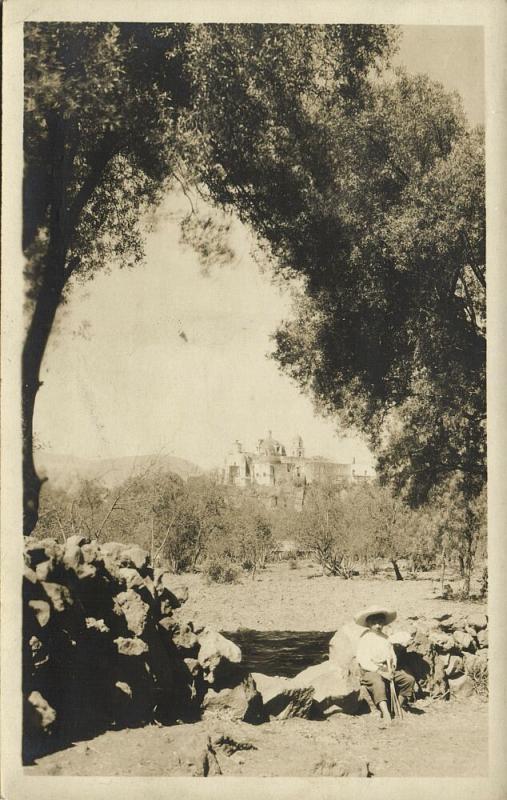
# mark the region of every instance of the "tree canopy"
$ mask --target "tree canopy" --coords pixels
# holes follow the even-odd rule
[[[262,217],[273,233],[280,223],[280,214],[270,221],[271,156],[284,142],[285,119],[290,121],[290,146],[303,157],[310,130],[314,157],[326,148],[324,140],[318,145],[319,135],[327,135],[316,114],[323,102],[348,108],[361,103],[370,68],[389,51],[395,36],[392,29],[382,26],[192,25],[163,25],[96,23],[27,23],[25,27],[25,107],[24,130],[25,160],[23,243],[27,259],[29,321],[22,357],[24,532],[29,534],[36,523],[41,482],[34,467],[32,451],[33,415],[42,360],[58,306],[67,298],[70,280],[90,279],[97,270],[115,264],[131,267],[143,258],[143,242],[139,224],[142,210],[157,203],[172,181],[184,186],[191,180],[211,197],[226,170],[230,174],[228,199],[242,214],[241,193],[249,194],[251,184],[264,185],[265,193],[256,199]],[[300,180],[296,171],[283,189],[289,205]],[[326,158],[321,158],[319,180],[325,180]],[[251,163],[245,172],[243,150],[250,151]],[[217,146],[227,154],[227,162],[216,155]],[[191,236],[195,226],[188,224],[186,234]]]
[[[204,61],[199,74],[199,104],[211,134],[205,178],[217,202],[234,207],[271,250],[274,269],[286,276],[297,274],[304,278],[304,287],[296,300],[293,318],[285,322],[276,333],[276,358],[282,368],[308,393],[323,412],[335,416],[344,428],[354,426],[365,434],[378,459],[380,474],[415,505],[425,501],[431,488],[450,475],[459,474],[464,493],[478,495],[485,479],[485,223],[483,130],[468,128],[459,98],[423,75],[411,76],[400,70],[393,76],[362,82],[360,91],[348,92],[348,83],[330,73],[295,87],[289,74],[260,97],[248,65],[240,68],[241,80],[232,87],[213,64],[204,79]],[[307,48],[309,62],[316,52]]]

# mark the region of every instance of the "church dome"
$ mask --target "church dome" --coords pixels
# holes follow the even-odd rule
[[[272,437],[272,433],[270,430],[268,437],[259,440],[258,449],[259,454],[265,456],[285,456],[286,454],[285,447],[278,441]]]

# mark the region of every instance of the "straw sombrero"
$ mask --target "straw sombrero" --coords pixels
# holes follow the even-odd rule
[[[354,618],[355,623],[366,628],[366,621],[368,617],[375,615],[383,615],[385,619],[385,624],[388,625],[396,619],[397,613],[384,607],[378,606],[370,606],[357,614]]]

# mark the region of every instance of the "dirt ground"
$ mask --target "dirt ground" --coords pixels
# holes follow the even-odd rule
[[[152,725],[143,728],[109,732],[38,760],[35,765],[26,769],[27,774],[156,776],[189,774],[184,754],[192,749],[196,737],[201,741],[223,734],[250,746],[230,754],[214,748],[222,775],[249,776],[306,776],[336,774],[337,763],[368,764],[369,773],[375,777],[480,777],[488,774],[488,705],[477,698],[471,700],[444,702],[417,701],[414,712],[387,728],[381,728],[376,715],[367,714],[355,717],[337,714],[323,721],[296,719],[274,721],[258,726],[229,722],[160,727]],[[436,583],[429,580],[403,581],[354,578],[347,581],[329,577],[315,577],[316,567],[307,563],[294,570],[284,563],[271,566],[256,577],[231,586],[209,585],[198,575],[185,576],[190,598],[181,611],[182,618],[224,630],[247,628],[258,630],[336,630],[360,608],[377,601],[397,608],[400,622],[410,616],[427,617],[442,611],[484,610],[484,606],[473,602],[461,603],[436,599]]]

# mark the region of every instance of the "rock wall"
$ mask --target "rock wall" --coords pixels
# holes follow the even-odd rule
[[[254,722],[262,719],[262,700],[253,682],[241,667],[241,650],[216,632],[205,628],[197,628],[184,619],[181,608],[189,594],[175,575],[151,566],[148,555],[142,548],[113,542],[99,543],[80,536],[70,536],[64,545],[51,538],[40,540],[29,538],[25,541],[23,589],[23,646],[24,758],[25,764],[45,751],[112,727],[140,725],[153,720],[166,724],[179,720],[191,721],[205,714],[218,714]]]

